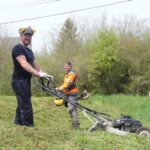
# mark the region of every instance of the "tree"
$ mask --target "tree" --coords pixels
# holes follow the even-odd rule
[[[149,78],[150,74],[149,69],[150,71],[150,50],[149,52],[150,46],[150,33],[149,22],[148,22],[145,20],[137,20],[137,18],[132,16],[128,17],[123,20],[124,21],[118,20],[116,21],[117,23],[116,27],[115,25],[116,32],[118,35],[120,39],[120,58],[129,64],[130,64],[130,69],[129,67],[131,78],[131,82],[129,86],[128,87],[128,92],[134,94],[136,94],[147,95],[149,90],[150,90],[150,82]]]
[[[100,30],[97,34],[97,35],[91,42],[91,55],[89,63],[89,74],[88,72],[89,79],[89,83],[93,89],[96,89],[96,91],[106,94],[120,93],[125,91],[125,85],[128,84],[130,75],[129,74],[128,69],[128,65],[124,62],[119,59],[118,50],[119,52],[119,42],[117,37],[114,33],[113,31],[107,30]]]
[[[72,58],[77,55],[77,54],[79,47],[79,43],[77,33],[77,29],[73,22],[69,17],[65,22],[59,33],[57,41],[55,45],[54,52],[55,55],[59,57],[59,59],[61,58],[65,59]]]

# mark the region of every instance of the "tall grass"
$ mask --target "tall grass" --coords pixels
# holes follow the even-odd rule
[[[150,103],[150,97],[131,96],[121,95],[103,96],[100,96],[96,95],[92,97],[91,101],[93,101],[95,103],[100,103],[100,106],[98,105],[101,110],[110,114],[114,117],[116,117],[122,114],[126,115],[130,115],[135,118],[141,120],[144,124],[149,125],[150,121],[150,107],[149,109]]]
[[[15,114],[16,101],[14,96],[0,96],[0,150],[34,150],[32,149],[41,150],[149,150],[150,146],[150,138],[140,137],[136,135],[132,134],[127,136],[119,136],[108,133],[104,131],[98,131],[90,133],[87,133],[87,129],[92,125],[83,115],[80,110],[79,112],[78,110],[81,126],[80,130],[75,130],[71,129],[71,123],[70,118],[68,113],[68,109],[62,106],[58,107],[53,107],[53,97],[33,97],[33,107],[34,113],[47,107],[51,107],[51,108],[34,114],[35,127],[31,128],[16,126],[13,123],[14,114]],[[150,125],[150,113],[146,113],[149,111],[148,105],[150,105],[150,99],[147,97],[136,97],[120,95],[104,96],[93,95],[89,100],[85,101],[79,101],[82,105],[87,106],[92,109],[102,112],[108,113],[114,117],[116,117],[122,113],[131,115],[137,119],[141,119],[144,124]]]

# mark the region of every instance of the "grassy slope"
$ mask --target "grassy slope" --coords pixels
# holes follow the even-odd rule
[[[35,128],[29,128],[21,127],[13,125],[13,117],[15,112],[16,102],[15,97],[11,96],[0,96],[0,150],[34,150],[32,149],[41,150],[150,150],[150,138],[146,138],[135,135],[126,136],[124,137],[115,135],[102,131],[87,133],[87,129],[91,126],[91,123],[84,117],[79,110],[79,114],[81,125],[81,129],[76,131],[70,128],[70,119],[68,114],[68,110],[64,107],[56,107],[39,112],[34,114],[35,124]],[[126,114],[131,114],[134,118],[139,119],[147,126],[150,125],[150,108],[149,110],[150,102],[150,97],[135,97],[119,95],[117,96],[92,96],[90,100],[86,101],[79,101],[84,105],[101,112],[105,112],[112,115],[114,118],[119,116],[121,113]],[[33,97],[33,107],[34,111],[36,111],[53,105],[53,99],[49,97]]]

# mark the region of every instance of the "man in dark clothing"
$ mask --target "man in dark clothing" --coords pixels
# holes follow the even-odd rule
[[[31,99],[31,83],[30,83],[32,75],[34,75],[38,77],[45,77],[48,75],[47,74],[41,71],[39,66],[35,63],[34,59],[34,55],[32,51],[28,46],[31,44],[31,40],[33,35],[35,31],[30,27],[24,27],[26,28],[21,28],[19,29],[20,37],[20,43],[14,46],[14,47],[12,51],[12,57],[14,65],[14,70],[12,76],[12,81],[11,83],[17,99],[17,106],[15,119],[14,123],[17,125],[30,126],[34,126],[33,113]]]

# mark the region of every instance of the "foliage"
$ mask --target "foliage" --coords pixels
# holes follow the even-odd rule
[[[0,65],[1,63],[0,68],[0,93],[2,94],[11,95],[13,93],[11,87],[11,81],[10,83],[11,79],[12,69],[13,68],[12,66],[11,51],[11,50],[13,46],[13,42],[9,41],[6,46],[6,42],[4,42],[0,40]],[[6,39],[7,41],[7,36]]]
[[[78,54],[79,44],[77,33],[77,29],[76,26],[75,26],[73,21],[69,18],[65,21],[65,22],[60,31],[58,37],[57,41],[56,41],[52,55],[60,60],[64,60],[63,61],[69,58],[69,59],[73,60],[72,59]]]
[[[134,77],[136,78],[131,81],[133,82],[131,82],[129,87],[128,88],[128,93],[133,93],[144,96],[145,95],[149,95],[150,89],[150,84],[149,73],[147,77],[146,75],[138,78],[139,77]]]
[[[78,57],[79,50],[80,48],[80,44],[77,33],[77,29],[73,21],[69,17],[64,23],[58,35],[57,39],[54,44],[54,47],[50,55],[46,55],[49,57],[45,57],[48,59],[44,60],[47,62],[48,60],[48,64],[46,63],[47,66],[49,66],[49,71],[47,72],[53,72],[51,73],[55,76],[56,82],[56,84],[61,84],[63,81],[64,72],[63,71],[63,66],[64,62],[69,61],[71,61],[74,65],[76,69],[76,64]],[[43,56],[42,60],[44,58]]]
[[[150,70],[150,60],[149,62],[150,52],[149,50],[150,46],[150,30],[149,25],[146,20],[136,20],[138,19],[134,16],[132,16],[125,18],[123,21],[119,20],[116,21],[117,23],[114,28],[116,29],[116,33],[119,35],[120,41],[120,52],[119,52],[121,59],[129,64],[129,69],[131,77],[131,84],[128,86],[127,91],[128,93],[144,95],[147,95],[150,88],[150,81],[148,78],[148,76],[150,76],[149,68]]]
[[[105,94],[109,94],[116,93],[124,92],[125,88],[124,85],[128,84],[130,75],[129,76],[128,68],[127,64],[120,59],[118,55],[119,47],[118,40],[116,36],[113,31],[105,30],[104,31],[100,31],[99,30],[98,35],[96,38],[92,39],[90,47],[91,51],[91,55],[89,61],[89,82],[93,88],[95,87],[97,91],[101,92]]]
[[[84,29],[79,26],[80,22],[75,23],[73,19],[69,18],[64,22],[56,39],[53,40],[52,46],[47,46],[40,51],[40,52],[36,54],[36,61],[46,73],[52,74],[55,78],[55,82],[56,86],[60,85],[63,81],[64,72],[63,71],[63,66],[64,62],[68,60],[73,62],[74,68],[78,74],[78,78],[77,85],[81,91],[82,85],[86,85],[89,90],[98,92],[106,94],[121,93],[133,94],[148,95],[150,88],[150,82],[149,78],[150,74],[150,50],[150,28],[148,20],[139,20],[133,16],[128,16],[121,19],[122,18],[117,19],[113,18],[112,25],[107,25],[106,21],[92,26],[88,29],[86,25],[87,22],[84,23],[85,28]],[[18,39],[13,37],[7,37],[7,33],[5,38],[0,36],[0,94],[9,95],[13,94],[11,87],[11,76],[13,68],[13,64],[11,58],[11,50],[14,45]],[[38,88],[33,85],[33,95],[45,95]],[[52,35],[48,37],[52,39]]]

